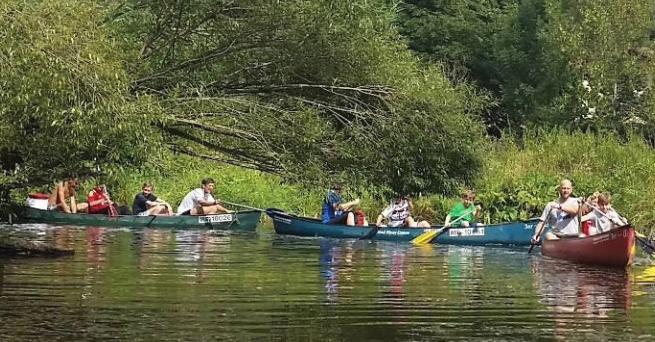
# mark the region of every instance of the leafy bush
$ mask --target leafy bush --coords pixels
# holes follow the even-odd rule
[[[613,194],[615,208],[632,222],[639,226],[652,227],[655,223],[655,213],[652,209],[651,193],[655,190],[655,152],[640,138],[634,135],[623,141],[608,133],[588,133],[576,132],[571,134],[564,130],[556,130],[551,132],[534,132],[518,142],[510,139],[498,141],[488,159],[483,173],[477,182],[478,198],[485,206],[485,212],[492,222],[520,219],[539,215],[545,204],[557,197],[557,187],[561,178],[569,178],[574,182],[574,196],[587,196],[596,191],[608,191]]]

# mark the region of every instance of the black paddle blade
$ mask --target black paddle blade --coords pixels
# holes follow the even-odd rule
[[[379,227],[378,226],[374,226],[368,233],[360,237],[359,240],[372,239],[377,233],[379,229]]]
[[[647,253],[651,257],[655,258],[655,244],[651,241],[644,237],[636,236],[638,242],[643,251]]]

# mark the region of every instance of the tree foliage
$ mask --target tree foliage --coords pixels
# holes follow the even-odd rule
[[[131,85],[133,94],[157,97],[168,118],[161,128],[173,150],[280,174],[292,179],[315,182],[338,178],[383,184],[396,191],[446,191],[470,179],[480,163],[477,151],[483,136],[476,114],[484,100],[465,85],[455,85],[448,81],[439,67],[422,67],[409,53],[393,27],[394,9],[384,1],[292,1],[283,3],[264,1],[211,1],[171,2],[134,0],[120,7],[112,19],[116,30],[127,37],[126,42],[141,52],[138,75]]]
[[[495,95],[498,106],[491,109],[486,121],[490,127],[562,126],[571,128],[610,129],[623,135],[628,131],[636,129],[652,140],[652,112],[653,44],[652,40],[654,3],[643,0],[618,1],[612,0],[590,1],[572,1],[549,0],[463,2],[415,1],[403,1],[406,10],[400,20],[402,31],[410,41],[410,47],[432,59],[461,63],[467,68],[469,79]]]
[[[152,146],[144,142],[151,137],[148,123],[151,119],[143,115],[149,101],[128,96],[128,76],[122,63],[123,57],[116,49],[116,45],[97,20],[104,13],[92,2],[59,0],[43,2],[30,2],[9,0],[0,5],[0,64],[4,67],[0,85],[0,156],[1,170],[5,175],[5,189],[8,182],[16,186],[27,183],[40,183],[75,173],[89,173],[99,165],[138,165],[145,159]]]

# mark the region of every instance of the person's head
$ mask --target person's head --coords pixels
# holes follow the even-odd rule
[[[214,180],[211,178],[206,178],[201,181],[201,186],[203,190],[207,193],[209,193],[213,192],[215,184]]]
[[[149,182],[145,182],[142,187],[142,189],[143,193],[147,195],[148,194],[152,193],[153,189],[154,189],[152,183]]]
[[[340,193],[343,189],[343,185],[340,183],[334,183],[331,188],[333,190]]]
[[[99,183],[94,186],[93,191],[100,193],[107,193],[107,190],[105,184]]]
[[[405,195],[402,193],[398,193],[394,198],[394,203],[399,203],[406,199],[406,195]]]
[[[609,209],[611,206],[611,196],[609,193],[603,192],[605,193],[601,193],[598,197],[598,207],[602,212],[606,213]]]
[[[599,192],[594,192],[593,194],[589,196],[586,200],[586,202],[583,206],[583,213],[586,214],[592,211],[593,211],[593,207],[590,206],[598,207],[598,198],[600,194]]]
[[[77,176],[73,176],[69,178],[68,178],[66,182],[68,189],[72,192],[79,190],[80,184],[80,182]]]
[[[461,197],[463,204],[467,207],[475,202],[476,194],[474,191],[470,190],[465,190],[467,191],[462,192]]]
[[[561,199],[567,199],[571,196],[573,189],[573,187],[571,181],[567,179],[563,179],[560,183],[558,190]]]

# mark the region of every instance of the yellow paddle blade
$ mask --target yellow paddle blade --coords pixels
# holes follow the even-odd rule
[[[428,243],[431,242],[438,233],[438,231],[433,229],[425,232],[424,232],[412,240],[410,242],[414,245],[423,245]]]

